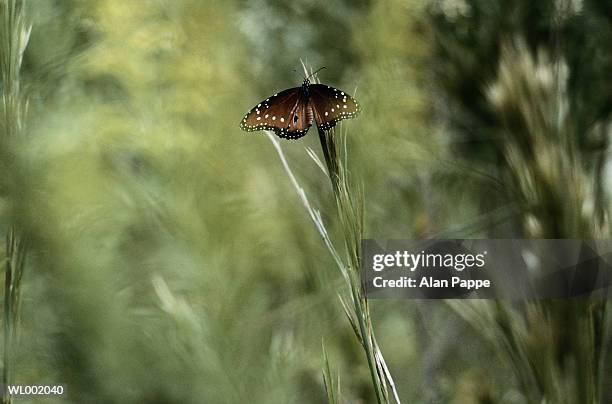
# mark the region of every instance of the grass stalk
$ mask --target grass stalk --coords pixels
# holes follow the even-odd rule
[[[504,46],[497,81],[489,88],[489,101],[500,119],[503,136],[498,136],[495,145],[503,155],[502,165],[508,198],[517,201],[520,213],[518,218],[523,226],[521,237],[552,239],[596,239],[609,237],[607,207],[602,205],[600,168],[590,169],[592,156],[580,148],[578,139],[585,134],[576,132],[570,122],[576,121],[575,112],[568,108],[568,68],[561,60],[541,51],[535,58],[521,40]],[[606,336],[607,302],[593,299],[527,301],[520,307],[507,302],[450,302],[452,307],[480,330],[484,330],[494,346],[510,363],[526,401],[530,403],[605,403],[601,388]]]
[[[352,316],[348,318],[357,319],[357,327],[352,327],[358,330],[358,337],[364,350],[368,364],[371,378],[378,402],[383,403],[388,402],[388,394],[385,381],[386,375],[376,358],[378,349],[374,336],[367,298],[364,291],[359,273],[361,266],[361,241],[363,234],[363,194],[359,191],[353,192],[348,176],[348,171],[344,163],[337,153],[339,146],[346,146],[343,139],[337,139],[335,130],[326,131],[318,130],[319,137],[327,169],[328,176],[331,183],[344,236],[349,270],[349,276],[348,285],[350,289]],[[347,150],[343,147],[340,150]]]
[[[12,148],[15,138],[23,132],[23,124],[26,113],[27,103],[21,92],[20,72],[24,52],[28,43],[31,27],[26,18],[25,2],[21,0],[5,0],[0,2],[0,20],[3,24],[0,28],[0,61],[1,97],[0,104],[2,109],[0,143],[0,161],[5,172],[16,173],[16,161]],[[11,403],[12,399],[8,393],[7,386],[14,381],[14,352],[17,343],[22,283],[27,251],[27,238],[14,222],[8,226],[6,237],[5,276],[3,307],[3,359],[2,381],[4,389],[2,398],[3,404]],[[15,178],[10,178],[6,192],[10,199],[17,190]]]
[[[337,384],[335,383],[332,375],[331,368],[325,347],[325,343],[322,344],[323,360],[323,378],[328,401],[328,403],[332,404],[336,404],[340,403],[338,395],[337,388],[339,385],[339,381]]]
[[[319,131],[319,138],[321,142],[325,164],[334,194],[339,218],[343,232],[347,260],[342,259],[330,238],[319,212],[312,207],[304,191],[295,177],[285,157],[279,142],[272,134],[267,133],[269,140],[273,143],[285,170],[298,194],[338,267],[348,288],[348,299],[340,297],[345,313],[366,356],[371,380],[378,403],[390,403],[388,389],[391,388],[395,402],[401,403],[394,383],[374,334],[367,297],[360,278],[361,254],[361,240],[363,236],[363,194],[360,189],[354,189],[351,184],[346,163],[346,145],[344,137],[335,131]],[[309,153],[320,167],[324,166],[313,153]],[[342,158],[339,154],[338,149],[343,152]]]
[[[18,335],[18,328],[21,300],[21,282],[25,267],[27,247],[27,240],[18,233],[15,227],[11,225],[8,230],[6,241],[5,284],[4,309],[4,318],[3,325],[4,333],[3,356],[3,376],[2,380],[5,391],[3,393],[3,403],[10,403],[11,399],[6,390],[7,386],[13,383],[13,355]]]

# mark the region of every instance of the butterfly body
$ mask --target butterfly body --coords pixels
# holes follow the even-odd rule
[[[285,90],[270,97],[258,104],[247,113],[241,122],[240,126],[244,131],[273,130],[280,138],[295,139],[303,137],[314,122],[320,130],[328,130],[334,127],[338,121],[355,117],[361,112],[358,102],[343,91],[321,84],[312,84],[306,78],[301,86]]]

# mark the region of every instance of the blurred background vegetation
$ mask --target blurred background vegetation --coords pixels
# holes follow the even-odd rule
[[[21,288],[21,304],[12,371],[16,384],[66,384],[68,395],[45,402],[190,403],[326,403],[322,372],[322,340],[339,383],[343,403],[375,402],[367,365],[336,295],[340,276],[288,180],[271,145],[262,133],[241,133],[237,123],[260,98],[301,83],[300,59],[313,68],[328,67],[318,75],[322,82],[353,92],[365,110],[359,118],[344,123],[353,178],[364,185],[367,238],[480,237],[609,238],[608,216],[610,180],[606,168],[612,106],[612,4],[607,0],[313,0],[309,1],[223,0],[67,0],[29,2],[25,10],[32,28],[21,66],[20,91],[27,109],[19,136],[8,136],[7,106],[3,120],[0,226],[5,234],[14,225],[28,237],[27,257]],[[372,301],[374,329],[404,403],[443,403],[612,402],[612,372],[608,350],[610,320],[604,302],[554,303],[522,307],[478,307],[493,316],[489,329],[459,314],[464,308],[435,301]],[[321,148],[313,130],[304,140],[282,142],[289,161],[335,239],[340,237],[330,184],[304,150]],[[509,338],[523,338],[520,358],[496,345]],[[518,318],[505,322],[498,314],[510,311]],[[10,257],[9,246],[0,255]]]

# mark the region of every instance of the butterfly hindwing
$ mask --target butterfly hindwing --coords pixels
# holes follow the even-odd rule
[[[248,112],[243,118],[240,125],[241,129],[247,131],[270,130],[274,131],[279,137],[290,139],[296,139],[305,135],[310,125],[306,125],[306,106],[304,102],[301,102],[300,87],[296,87],[283,91],[268,98],[262,101]]]
[[[323,84],[312,84],[309,88],[310,98],[309,103],[313,110],[316,122],[319,129],[324,130],[328,130],[334,127],[338,121],[355,117],[361,112],[361,108],[355,99],[343,91]]]
[[[308,108],[307,103],[300,99],[287,116],[286,120],[287,126],[276,131],[275,132],[279,137],[289,139],[298,139],[305,136],[312,123],[312,119],[309,115],[307,109]]]

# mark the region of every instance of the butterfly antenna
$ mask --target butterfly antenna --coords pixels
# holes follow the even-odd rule
[[[305,79],[307,80],[313,76],[320,71],[326,68],[324,65],[323,67],[319,68],[319,69],[312,73],[307,77]]]

